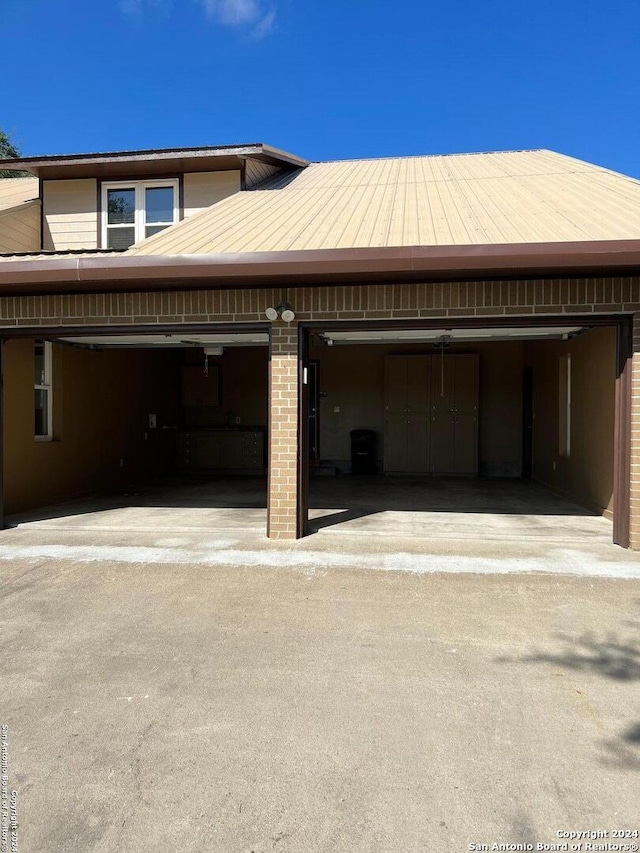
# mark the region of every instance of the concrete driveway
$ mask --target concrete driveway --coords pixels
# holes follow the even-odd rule
[[[260,853],[467,851],[474,845],[561,843],[558,833],[639,828],[640,750],[640,558],[609,545],[562,552],[532,545],[477,543],[461,557],[455,541],[412,553],[412,542],[383,545],[341,538],[339,555],[326,549],[327,537],[284,546],[253,539],[170,531],[114,533],[25,526],[0,533],[1,609],[1,723],[8,726],[8,788],[16,789],[19,853],[50,851]],[[530,573],[547,565],[557,573]]]

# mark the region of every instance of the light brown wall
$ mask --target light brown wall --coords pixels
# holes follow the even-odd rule
[[[335,461],[340,467],[348,468],[350,457],[350,430],[360,428],[374,429],[378,436],[377,457],[381,462],[384,451],[384,357],[393,353],[434,353],[433,346],[411,345],[400,346],[363,344],[313,348],[310,357],[319,360],[320,390],[328,395],[320,398],[320,452],[322,458]],[[458,345],[448,349],[446,354],[456,352],[478,352],[480,357],[479,470],[481,474],[491,476],[519,476],[521,472],[523,344],[518,342]],[[340,413],[333,412],[335,405],[340,407]]]
[[[236,170],[226,171],[191,173],[184,174],[184,213],[185,217],[192,215],[233,194],[240,191],[240,171]]]
[[[172,463],[175,430],[161,430],[162,426],[175,426],[177,421],[178,369],[175,354],[167,351],[129,350],[95,352],[58,345],[53,345],[53,441],[34,441],[33,340],[18,340],[5,344],[5,469],[4,473],[6,512],[10,513],[119,485],[125,485],[140,476],[164,469]],[[157,430],[149,430],[148,413],[157,414]]]
[[[268,419],[268,347],[229,347],[222,358],[222,412],[231,411],[241,419],[241,425],[266,426]]]
[[[44,238],[44,250],[84,249],[96,249],[98,244],[97,185],[96,179],[76,179],[74,180],[51,180],[43,182]]]
[[[240,425],[266,427],[268,419],[268,347],[264,346],[257,347],[227,347],[222,357],[210,357],[209,368],[219,370],[220,396],[220,405],[185,405],[183,422],[183,426],[227,426],[227,415],[240,418]],[[204,359],[203,350],[197,348],[184,351],[183,358],[184,365],[196,365],[199,371]]]
[[[534,429],[533,478],[572,498],[578,503],[612,517],[613,497],[614,398],[615,390],[615,330],[610,328],[592,330],[568,342],[532,342],[525,345],[525,362],[533,368],[535,422]],[[571,378],[572,389],[571,450],[568,457],[559,455],[559,373],[560,357],[569,353],[572,357]]]
[[[37,201],[13,210],[0,213],[0,253],[40,251],[40,203]]]

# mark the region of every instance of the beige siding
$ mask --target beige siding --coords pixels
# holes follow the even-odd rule
[[[18,178],[0,178],[0,211],[11,209],[27,202],[38,199],[39,193],[39,183],[37,178],[33,177],[22,177]]]
[[[235,171],[226,171],[191,173],[184,174],[184,213],[185,217],[199,212],[232,195],[240,191],[240,170]]]
[[[0,212],[0,252],[31,252],[40,250],[40,205],[37,201],[6,212]]]
[[[65,180],[45,181],[43,185],[44,223],[44,248],[48,250],[83,249],[94,249],[98,247],[97,182],[94,178],[80,180]]]

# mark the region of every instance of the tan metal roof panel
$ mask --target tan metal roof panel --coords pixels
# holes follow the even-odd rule
[[[19,177],[15,178],[0,178],[0,213],[17,207],[26,203],[38,200],[39,194],[39,183],[37,178],[29,177]]]
[[[296,174],[269,179],[251,191],[239,193],[131,248],[127,254],[154,255],[226,253],[352,248],[471,245],[630,239],[640,238],[640,181],[561,154],[542,150],[313,163]]]

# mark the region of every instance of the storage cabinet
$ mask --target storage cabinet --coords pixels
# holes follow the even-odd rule
[[[384,471],[390,473],[420,473],[466,475],[476,475],[478,468],[478,356],[474,354],[447,354],[443,355],[388,356],[385,361],[385,424]]]
[[[384,471],[427,473],[429,469],[428,424],[431,376],[430,365],[430,356],[390,356],[385,359],[385,426]]]
[[[262,471],[264,467],[264,430],[241,430],[203,429],[182,432],[178,433],[178,465],[181,469],[238,470]]]

